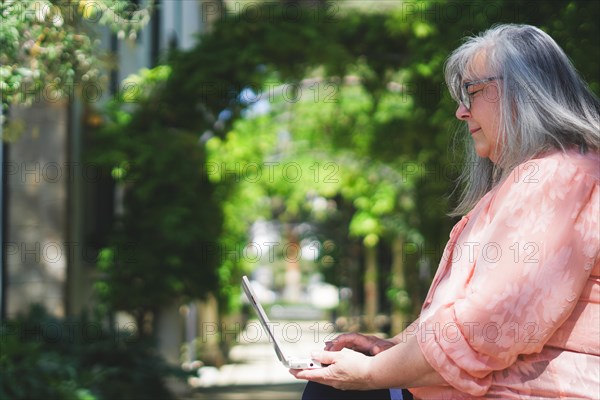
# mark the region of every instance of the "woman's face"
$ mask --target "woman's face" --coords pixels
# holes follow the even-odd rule
[[[455,114],[458,119],[466,122],[474,144],[475,150],[479,157],[488,158],[494,163],[498,160],[499,150],[498,146],[500,106],[499,97],[500,93],[497,80],[492,80],[487,82],[471,85],[467,88],[470,100],[470,109],[467,109],[465,105],[460,102]],[[473,69],[477,77],[473,80],[483,80],[494,76],[485,69],[484,58],[475,56],[473,62]]]

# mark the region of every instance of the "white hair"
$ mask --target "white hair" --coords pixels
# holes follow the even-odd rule
[[[467,163],[459,180],[463,189],[459,204],[451,215],[462,215],[469,211],[485,193],[504,178],[513,168],[538,154],[553,149],[565,150],[578,147],[582,152],[591,151],[598,152],[600,145],[600,101],[590,90],[563,51],[549,35],[534,26],[507,24],[496,26],[476,36],[468,38],[466,42],[452,53],[445,64],[445,78],[451,94],[455,101],[459,101],[462,82],[492,77],[501,77],[497,81],[500,91],[500,107],[498,141],[501,145],[497,160],[493,164],[489,159],[477,157],[472,144],[467,145]],[[473,59],[479,54],[483,55],[489,76],[484,77],[475,75]]]

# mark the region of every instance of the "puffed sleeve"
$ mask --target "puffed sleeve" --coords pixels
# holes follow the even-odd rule
[[[477,396],[485,394],[491,385],[493,371],[505,369],[514,363],[519,355],[539,352],[558,327],[567,319],[575,307],[593,267],[599,260],[599,208],[600,202],[597,177],[577,163],[571,163],[563,156],[532,160],[516,168],[497,190],[492,199],[474,221],[468,238],[469,248],[473,251],[472,270],[465,282],[463,291],[453,299],[445,302],[425,320],[421,321],[419,346],[428,362],[456,389]]]

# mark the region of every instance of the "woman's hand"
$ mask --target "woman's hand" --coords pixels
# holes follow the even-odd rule
[[[347,333],[339,336],[332,341],[326,342],[325,351],[311,355],[313,359],[328,366],[322,369],[304,370],[297,370],[291,369],[290,373],[299,379],[310,380],[344,390],[368,390],[373,388],[368,386],[372,380],[370,376],[370,364],[373,356],[396,345],[391,341],[356,333]]]
[[[322,364],[330,364],[326,367],[318,369],[297,370],[299,369],[289,369],[290,373],[298,379],[303,379],[316,382],[344,390],[368,390],[373,388],[369,386],[371,381],[370,376],[370,365],[372,357],[344,348],[340,351],[326,351],[314,353],[311,355],[314,360],[318,361]]]
[[[389,340],[379,339],[375,337],[356,334],[344,334],[337,339],[327,344],[328,348],[335,350],[318,352],[312,355],[313,359],[328,367],[308,370],[297,370],[291,369],[290,373],[297,378],[313,381],[344,390],[366,390],[397,387],[435,386],[448,384],[444,379],[426,360],[420,348],[417,335],[409,334]],[[362,352],[353,351],[347,347],[354,347]],[[378,353],[377,355],[371,356],[362,353]]]
[[[396,344],[389,340],[382,339],[374,336],[369,336],[357,333],[346,333],[340,335],[332,341],[326,342],[325,347],[325,351],[339,351],[346,348],[368,355],[375,355],[394,346]]]

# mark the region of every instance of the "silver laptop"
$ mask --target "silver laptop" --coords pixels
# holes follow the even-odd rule
[[[322,368],[321,364],[318,362],[309,358],[290,357],[284,354],[279,343],[274,334],[268,318],[263,308],[253,290],[247,277],[243,275],[242,282],[242,286],[247,297],[256,312],[261,323],[273,343],[276,354],[281,363],[288,368],[295,369],[309,369]]]

